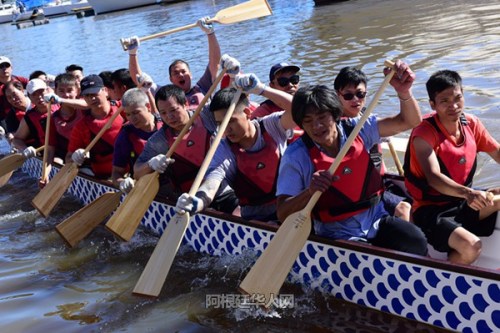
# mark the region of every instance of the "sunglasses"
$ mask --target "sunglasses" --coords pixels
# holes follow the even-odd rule
[[[10,67],[11,65],[8,63],[1,63],[0,65],[0,69],[5,69]]]
[[[277,82],[281,87],[285,87],[290,83],[294,85],[298,84],[300,80],[300,79],[299,75],[294,75],[289,78],[282,77],[278,78],[277,77]]]
[[[367,93],[367,92],[358,91],[355,93],[348,93],[342,94],[338,93],[346,100],[352,100],[354,97],[355,95],[358,99],[362,99],[366,97]]]

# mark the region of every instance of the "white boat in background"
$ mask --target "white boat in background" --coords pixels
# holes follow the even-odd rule
[[[88,2],[93,9],[96,15],[105,13],[133,8],[151,5],[157,4],[163,1],[159,0],[108,0],[104,1],[100,0],[88,0]]]
[[[15,7],[15,5],[11,4],[4,4],[0,5],[0,23],[6,23],[11,21],[12,19],[12,12]]]
[[[71,14],[74,8],[75,9],[89,6],[88,0],[57,0],[46,4],[43,8],[46,17],[51,16],[69,14]]]

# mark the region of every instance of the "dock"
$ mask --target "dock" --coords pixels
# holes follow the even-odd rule
[[[50,23],[49,19],[47,18],[42,18],[44,19],[25,20],[17,22],[14,24],[16,25],[18,29],[22,29],[40,25],[42,25]]]

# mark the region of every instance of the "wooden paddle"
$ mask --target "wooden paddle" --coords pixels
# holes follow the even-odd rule
[[[4,186],[10,179],[14,171],[12,171],[0,177],[0,188]]]
[[[39,211],[42,216],[47,217],[60,199],[64,193],[71,184],[78,173],[78,167],[73,161],[65,164],[55,176],[51,180],[35,197],[32,201],[32,205]],[[89,152],[102,136],[111,126],[116,117],[120,115],[121,111],[121,107],[113,114],[90,143],[84,150],[85,155]]]
[[[0,177],[3,177],[9,174],[12,175],[12,172],[21,167],[26,160],[22,153],[14,153],[16,154],[11,154],[7,156],[6,156],[0,160]],[[42,146],[38,148],[36,150],[37,153],[44,149],[45,146]],[[10,178],[9,176],[6,180],[7,183]]]
[[[215,22],[223,24],[229,24],[266,16],[271,15],[272,11],[266,0],[251,0],[219,11],[215,17],[211,18],[208,22]],[[139,38],[140,42],[164,36],[181,31],[193,28],[197,26],[197,23],[192,24],[162,32]],[[127,44],[123,38],[120,41],[125,52],[127,50],[128,42]]]
[[[189,211],[184,214],[176,214],[168,224],[166,229],[163,233],[133,291],[134,294],[157,297],[160,293],[175,256],[181,243],[189,223],[190,217]],[[189,195],[194,196],[199,188],[215,152],[218,146],[241,95],[241,90],[238,90],[233,98],[221,124],[218,129],[217,134],[211,146],[189,191]]]
[[[59,234],[66,242],[70,247],[74,247],[92,231],[107,217],[116,209],[120,202],[122,192],[107,192],[89,204],[79,210],[71,216],[56,226],[56,230]]]
[[[159,173],[157,171],[143,176],[135,183],[134,187],[126,197],[124,201],[106,224],[106,228],[119,238],[125,241],[129,241],[135,232],[147,210],[153,201],[159,189]],[[181,131],[172,145],[166,154],[167,157],[171,157],[187,132],[188,132],[195,120],[201,112],[204,106],[215,90],[227,70],[223,69],[213,83],[209,90],[200,103],[191,118]]]
[[[398,172],[400,176],[404,176],[404,172],[403,168],[396,151],[394,146],[391,140],[391,138],[388,138],[387,144],[388,144],[389,149],[394,161],[397,168]]]
[[[278,296],[279,291],[287,276],[292,266],[306,242],[311,230],[311,212],[322,193],[318,191],[313,194],[308,203],[303,209],[288,216],[278,230],[269,244],[239,286],[241,292],[254,296],[265,297],[266,307],[269,307],[273,303],[273,298]],[[368,107],[334,160],[328,171],[333,175],[344,157],[350,148],[352,143],[365,123],[394,74],[393,69],[386,77]],[[386,60],[385,66],[392,68],[394,64]]]
[[[52,103],[50,101],[48,104],[48,108],[46,121],[45,136],[45,142],[44,140],[45,145],[49,146],[49,140],[50,124],[52,107]],[[41,180],[46,182],[48,179],[48,175],[47,173],[48,167],[47,163],[48,159],[48,153],[49,149],[44,149],[43,159],[41,176]]]

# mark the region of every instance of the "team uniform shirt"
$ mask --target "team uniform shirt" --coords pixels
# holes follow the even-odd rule
[[[25,113],[24,119],[29,129],[30,133],[29,137],[25,141],[26,144],[30,143],[32,146],[39,147],[45,144],[45,133],[48,113],[46,112],[42,114],[35,108]],[[52,105],[51,110],[52,113],[58,109],[58,105]]]
[[[439,120],[436,113],[432,113],[425,118],[434,118],[437,125],[440,130],[440,134],[425,120],[418,126],[413,129],[410,139],[410,155],[405,157],[409,159],[409,163],[405,163],[405,168],[410,168],[406,171],[418,179],[425,181],[426,177],[418,162],[414,148],[411,143],[415,137],[419,137],[426,141],[434,150],[437,156],[441,159],[440,150],[440,146],[442,143],[440,137],[445,138],[445,144],[449,144],[456,153],[456,167],[450,167],[448,171],[452,174],[451,178],[458,182],[460,178],[467,178],[466,169],[471,170],[472,166],[466,166],[475,162],[475,157],[478,152],[491,152],[499,149],[499,144],[488,132],[482,123],[476,116],[469,114],[464,114],[467,125],[460,124],[461,130],[464,135],[464,142],[457,144],[453,141]],[[432,200],[420,199],[414,194],[414,201],[412,207],[414,211],[420,207],[426,205],[434,205],[438,203]],[[465,143],[470,141],[472,143],[465,148]],[[469,155],[473,158],[465,159],[464,155]],[[442,158],[454,158],[450,156],[442,156]]]
[[[277,190],[277,196],[283,195],[288,196],[296,196],[309,187],[315,168],[311,160],[310,152],[304,141],[300,139],[291,144],[287,149],[281,161],[278,179]],[[378,221],[382,218],[389,215],[385,209],[383,202],[378,202],[360,213],[351,217],[330,223],[332,221],[320,221],[314,218],[314,223],[317,234],[335,239],[367,239],[374,238],[378,229]],[[365,149],[368,152],[374,144],[377,144],[380,140],[377,120],[375,116],[370,116],[365,123],[358,135],[361,137]],[[345,144],[347,137],[346,133],[342,125],[336,124],[340,139],[341,147]],[[354,126],[359,122],[360,118],[352,118],[344,121],[351,127]]]
[[[106,179],[111,177],[114,143],[123,124],[123,118],[119,116],[114,119],[109,129],[107,130],[90,151],[90,163],[93,173],[99,178]],[[85,149],[102,128],[104,127],[111,116],[118,111],[118,107],[111,104],[111,109],[107,116],[103,119],[96,119],[90,115],[90,110],[85,110],[83,116],[74,127],[71,135],[68,147],[68,151],[73,152],[79,149]]]
[[[236,157],[231,147],[231,143],[226,139],[223,139],[218,147],[210,164],[205,180],[213,180],[219,182],[227,181],[231,187],[235,183],[238,172]],[[272,138],[277,145],[282,157],[287,146],[287,141],[293,134],[291,130],[286,130],[281,124],[280,118],[284,112],[278,112],[260,119],[266,131]],[[243,218],[261,220],[276,213],[276,206],[274,202],[272,204],[268,204],[252,206],[251,205],[241,206],[241,214]],[[256,128],[257,132],[257,139],[254,145],[246,151],[250,153],[259,151],[263,149],[265,143],[258,120],[254,119],[252,122]]]
[[[4,83],[0,83],[0,120],[2,120],[6,117],[10,110],[11,106],[7,99],[5,95],[4,88],[5,90],[5,85]],[[24,88],[26,86],[29,81],[26,77],[16,76],[12,75],[11,80],[15,80],[21,82]]]
[[[251,117],[252,119],[259,118],[269,115],[276,112],[283,111],[283,109],[270,100],[268,99],[263,102],[251,113]]]
[[[68,118],[63,117],[61,114],[61,109],[59,109],[53,113],[51,117],[51,126],[49,144],[56,148],[56,156],[61,158],[64,160],[68,150],[68,146],[72,131],[75,125],[83,118],[83,114],[81,110],[75,110],[72,116]]]

